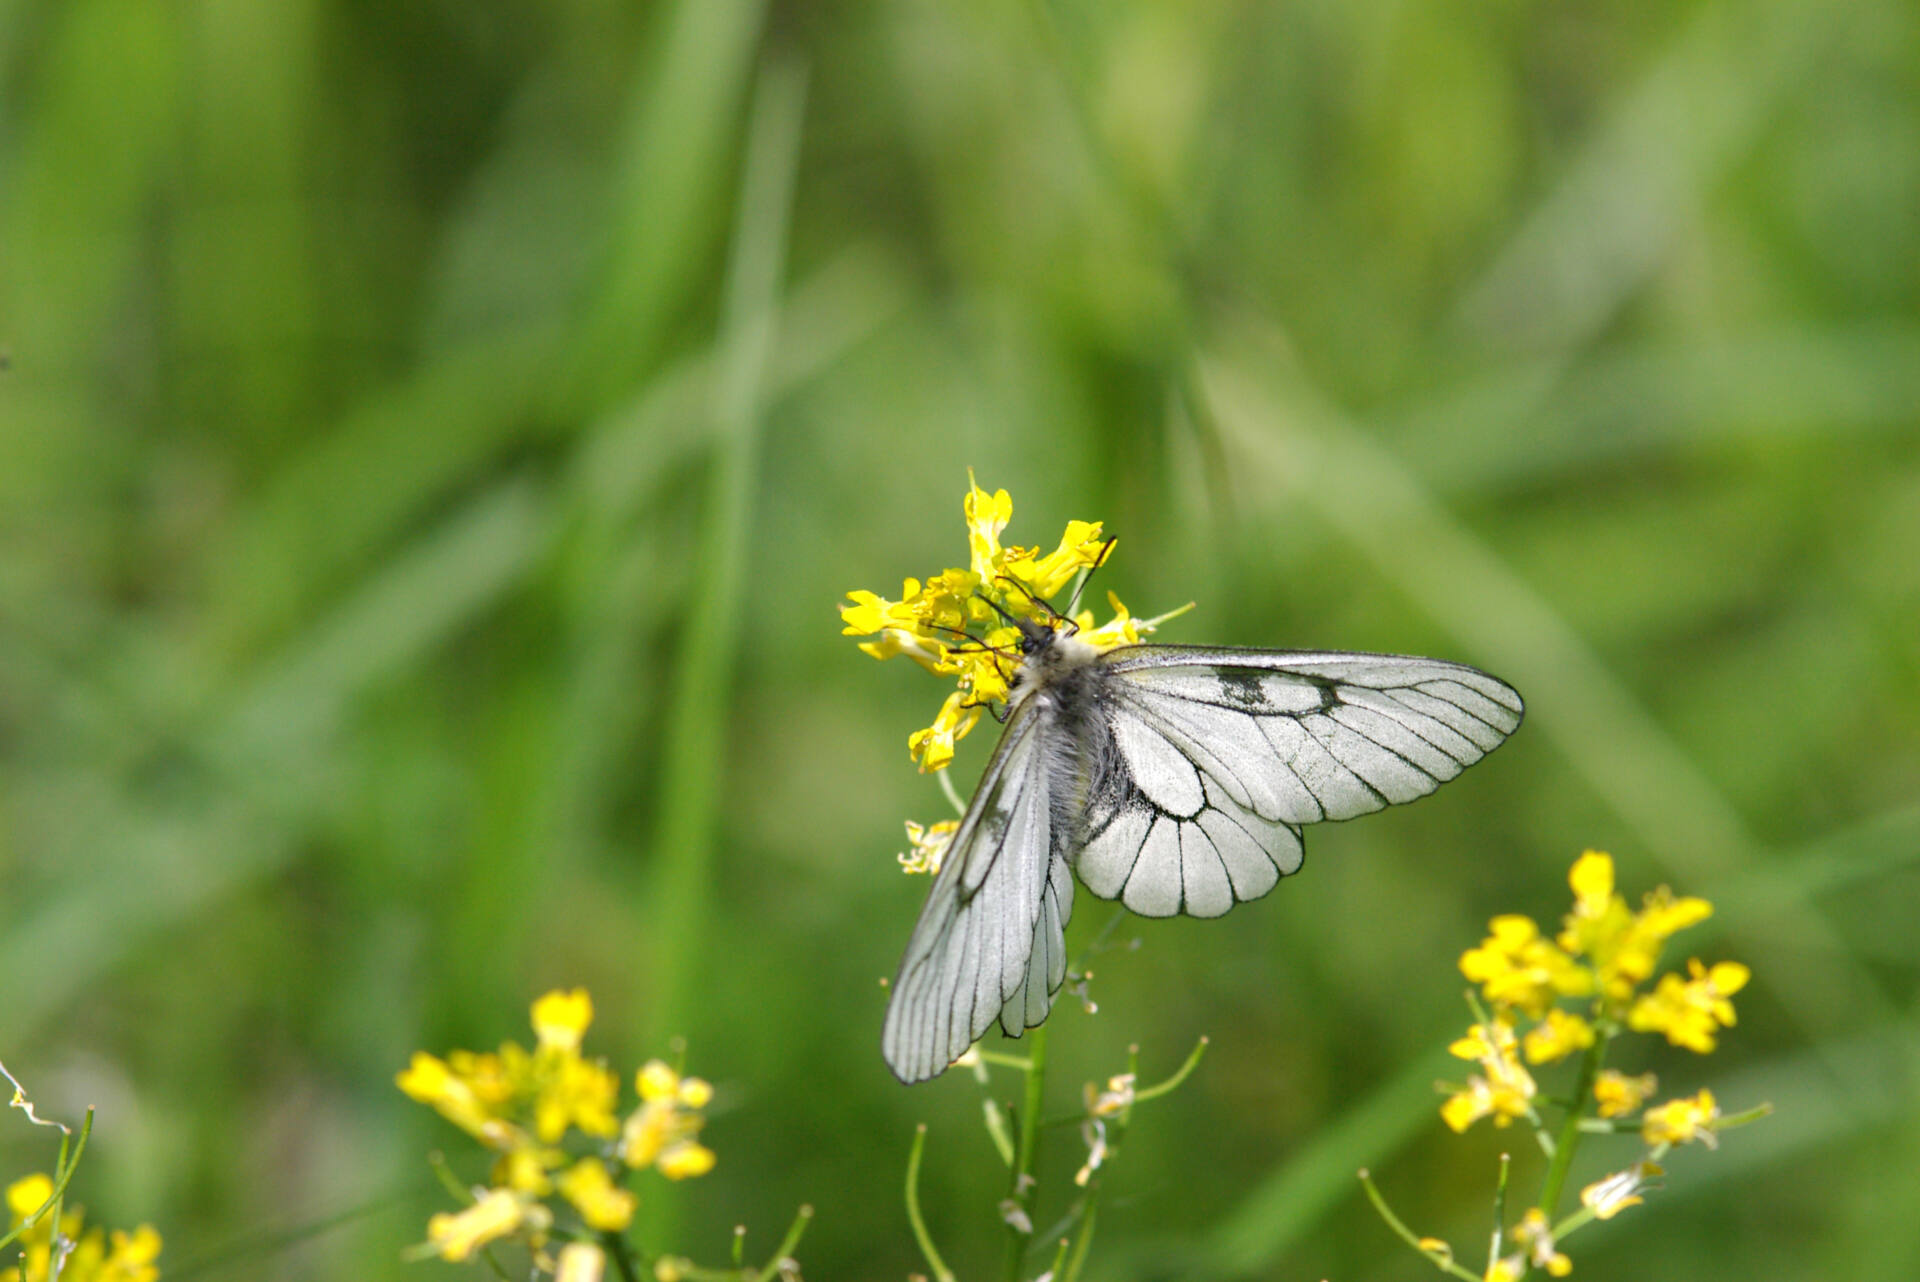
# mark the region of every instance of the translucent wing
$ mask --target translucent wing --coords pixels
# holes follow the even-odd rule
[[[1091,892],[1146,916],[1219,916],[1237,903],[1264,895],[1303,860],[1302,824],[1349,818],[1424,796],[1502,743],[1520,725],[1524,704],[1512,687],[1477,669],[1441,660],[1344,652],[1294,652],[1136,645],[1104,654],[1094,733],[1111,736],[1092,781],[1075,868]]]
[[[908,945],[893,989],[883,1028],[883,1055],[895,1075],[908,1084],[939,1075],[998,1019],[1008,1035],[1017,1036],[1044,1020],[1066,973],[1064,929],[1072,907],[1072,881],[1054,813],[1049,768],[1062,754],[1048,751],[1043,739],[1060,729],[1049,712],[1029,702],[1017,707],[952,841]]]

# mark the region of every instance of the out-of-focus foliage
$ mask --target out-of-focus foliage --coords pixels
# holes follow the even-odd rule
[[[50,1110],[100,1106],[84,1197],[107,1220],[159,1226],[169,1267],[209,1277],[425,1277],[399,1257],[439,1198],[421,1162],[447,1129],[391,1087],[414,1049],[498,1044],[548,988],[591,987],[603,1052],[625,1064],[679,1033],[714,1083],[712,1176],[641,1205],[637,1232],[714,1259],[740,1221],[756,1254],[810,1201],[809,1275],[895,1278],[916,1266],[896,1188],[916,1120],[932,1123],[921,1187],[932,1230],[964,1277],[998,1260],[1000,1177],[967,1080],[898,1088],[876,1051],[883,991],[926,884],[897,873],[901,820],[942,804],[903,748],[926,698],[918,673],[874,665],[837,635],[840,594],[942,561],[966,467],[1019,495],[1027,531],[1098,519],[1125,544],[1107,583],[1144,616],[1198,600],[1163,640],[1425,651],[1484,665],[1527,694],[1530,720],[1509,746],[1433,800],[1312,836],[1305,874],[1221,921],[1129,924],[1143,946],[1096,963],[1097,1016],[1062,1009],[1051,1041],[1056,1084],[1104,1077],[1134,1041],[1163,1072],[1204,1032],[1214,1049],[1191,1083],[1129,1132],[1101,1220],[1100,1276],[1423,1276],[1429,1267],[1380,1229],[1351,1176],[1370,1163],[1406,1217],[1462,1241],[1483,1230],[1483,1189],[1434,1111],[1462,985],[1451,963],[1495,911],[1552,911],[1570,852],[1604,846],[1635,885],[1670,878],[1720,908],[1690,945],[1754,969],[1714,1089],[1780,1110],[1668,1184],[1629,1244],[1585,1235],[1581,1276],[1910,1277],[1920,1270],[1915,1114],[1920,618],[1920,12],[1900,0],[1378,4],[904,0],[873,5],[17,0],[0,7],[0,756],[0,1050]],[[1064,1128],[1041,1157],[1058,1183],[1085,1157]],[[288,1243],[276,1232],[374,1209]],[[1679,1050],[1662,1084],[1692,1090]]]

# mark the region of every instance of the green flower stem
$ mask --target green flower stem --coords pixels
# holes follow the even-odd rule
[[[992,1093],[991,1081],[985,1053],[980,1053],[972,1066],[972,1073],[981,1090],[983,1121],[996,1150],[1004,1164],[1011,1168],[1015,1160],[1015,1146],[1002,1108]],[[1015,1064],[1024,1071],[1028,1064],[1024,1059]],[[1004,1062],[1008,1057],[994,1056],[994,1062]]]
[[[640,1282],[631,1246],[619,1231],[601,1231],[600,1240],[603,1251],[612,1261],[616,1273],[622,1282]]]
[[[1582,1134],[1586,1110],[1593,1096],[1593,1089],[1605,1058],[1609,1037],[1601,1034],[1583,1056],[1573,1096],[1573,1103],[1562,1123],[1542,1189],[1539,1206],[1548,1221],[1552,1221]]]
[[[784,1238],[767,1264],[754,1278],[754,1282],[772,1282],[779,1272],[781,1262],[791,1256],[810,1223],[814,1210],[811,1205],[803,1204],[799,1209]]]
[[[1451,1254],[1433,1250],[1422,1244],[1421,1240],[1390,1208],[1372,1180],[1368,1170],[1362,1169],[1357,1174],[1371,1203],[1392,1231],[1410,1246],[1444,1272],[1468,1282],[1482,1282],[1481,1276],[1471,1272],[1452,1259]]]
[[[1187,1058],[1171,1077],[1153,1086],[1136,1091],[1132,1100],[1135,1105],[1167,1094],[1181,1085],[1197,1067],[1210,1043],[1210,1039],[1202,1034]]]
[[[1511,1155],[1503,1152],[1500,1156],[1499,1174],[1496,1185],[1493,1210],[1493,1224],[1490,1241],[1488,1272],[1492,1272],[1492,1266],[1503,1254],[1505,1243],[1506,1203],[1511,1167]]]
[[[1717,1133],[1748,1125],[1772,1114],[1775,1108],[1770,1102],[1766,1102],[1736,1114],[1721,1117],[1713,1123],[1713,1130]]]
[[[1055,1274],[1063,1282],[1077,1282],[1090,1250],[1097,1214],[1097,1204],[1091,1192],[1073,1240],[1073,1245],[1063,1268]]]
[[[964,818],[967,808],[966,803],[961,797],[948,771],[944,769],[936,772],[936,776],[947,799],[953,806],[957,814]]]
[[[64,1194],[87,1144],[94,1116],[93,1109],[89,1106],[76,1138],[65,1126],[61,1126],[62,1136],[59,1156],[56,1163],[54,1187],[48,1199],[36,1210],[0,1239],[0,1247],[4,1247],[39,1223],[51,1213],[56,1228],[62,1215]],[[38,1124],[39,1119],[27,1108],[28,1116]]]
[[[1019,1136],[1009,1199],[1015,1209],[1026,1215],[1030,1224],[1037,1163],[1037,1149],[1047,1056],[1048,1025],[1043,1024],[1032,1032],[1023,1104],[1019,1119]],[[1031,1235],[1010,1222],[1005,1274],[1007,1282],[1019,1282],[1023,1259]]]
[[[905,1185],[905,1202],[911,1230],[936,1282],[954,1282],[955,1276],[945,1264],[931,1240],[920,1209],[918,1193],[918,1182],[920,1167],[926,1136],[926,1126],[923,1122],[917,1127],[908,1162]]]

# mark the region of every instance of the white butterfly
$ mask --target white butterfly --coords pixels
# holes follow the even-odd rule
[[[1073,870],[1091,893],[1149,917],[1222,915],[1236,903],[1262,897],[1303,862],[1302,824],[1350,818],[1426,795],[1498,746],[1521,724],[1523,701],[1510,686],[1477,669],[1443,660],[1359,653],[1142,645],[1100,651],[1061,624],[1020,620],[1022,660],[1013,681],[1004,731],[951,842],[903,958],[884,1022],[882,1053],[895,1075],[908,1084],[939,1075],[997,1020],[1014,1037],[1043,1022],[1066,975],[1064,929],[1072,913]]]

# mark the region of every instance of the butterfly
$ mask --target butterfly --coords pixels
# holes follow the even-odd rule
[[[1090,893],[1148,917],[1215,917],[1264,894],[1303,864],[1303,825],[1351,818],[1426,795],[1493,750],[1519,727],[1525,707],[1516,690],[1486,672],[1445,660],[1364,653],[1136,644],[1101,650],[1080,637],[1068,615],[1023,619],[1002,736],[948,846],[891,990],[882,1036],[884,1060],[908,1084],[938,1076],[997,1021],[1014,1038],[1044,1021],[1067,973],[1064,933],[1072,912],[1075,873]]]

